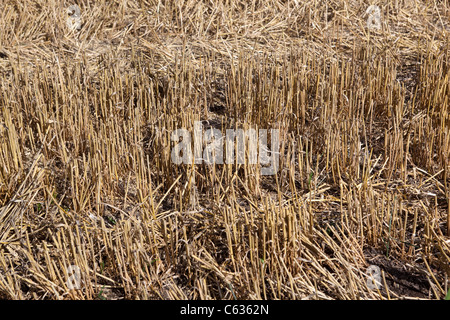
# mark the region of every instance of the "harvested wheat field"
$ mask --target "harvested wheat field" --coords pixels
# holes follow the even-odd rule
[[[450,0],[403,0],[389,1],[349,0],[171,0],[118,0],[104,1],[2,0],[0,14],[0,299],[131,299],[248,300],[445,299],[450,297],[450,80]]]

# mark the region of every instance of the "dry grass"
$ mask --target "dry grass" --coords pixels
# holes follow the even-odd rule
[[[450,1],[408,0],[387,1],[335,0],[328,1],[236,0],[171,0],[75,1],[81,8],[82,28],[71,32],[66,24],[68,1],[4,1],[0,13],[0,297],[6,299],[390,299],[409,298],[442,299],[449,289],[450,261],[450,166],[449,65]],[[275,176],[261,176],[258,164],[177,165],[171,161],[172,131],[182,127],[192,132],[195,120],[222,130],[237,128],[281,129],[280,168]],[[371,264],[382,268],[382,290],[369,289],[365,272]],[[366,8],[373,3],[381,8],[381,30],[368,30]],[[69,290],[67,269],[71,264],[80,267],[83,282],[80,290]]]

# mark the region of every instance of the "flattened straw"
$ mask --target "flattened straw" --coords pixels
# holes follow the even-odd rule
[[[42,154],[40,152],[36,158],[23,182],[13,197],[4,207],[0,208],[0,241],[4,241],[6,238],[10,229],[14,227],[16,223],[22,216],[29,204],[34,199],[37,194],[36,187],[39,183],[44,171],[43,169],[37,166],[37,164]],[[27,196],[27,198],[23,197]]]

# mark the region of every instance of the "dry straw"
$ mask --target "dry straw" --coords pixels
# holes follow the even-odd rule
[[[0,13],[0,298],[15,299],[397,299],[405,298],[442,299],[447,291],[450,259],[450,215],[449,20],[449,1],[295,1],[200,1],[79,1],[82,27],[71,31],[66,24],[68,6],[75,4],[52,1],[6,1]],[[259,165],[245,164],[177,165],[171,161],[171,133],[180,127],[193,131],[195,121],[202,121],[203,129],[280,129],[280,168],[275,176],[261,176]],[[368,28],[366,9],[373,4],[380,8],[380,28]],[[82,279],[79,289],[67,288],[69,266],[78,266]],[[366,272],[370,264],[380,267],[380,288],[371,286]]]

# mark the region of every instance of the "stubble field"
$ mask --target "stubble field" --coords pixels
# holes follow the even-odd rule
[[[205,0],[19,1],[0,0],[0,299],[444,299],[450,287],[450,120],[449,111],[450,81],[450,4],[448,0],[360,1]],[[227,130],[267,130],[271,160],[279,163],[274,174],[262,175],[262,164],[255,163],[249,143],[240,162],[173,161],[177,143],[182,142],[173,136],[180,128],[192,134],[192,151],[201,158],[208,149],[207,132],[222,132],[224,140]],[[69,28],[67,7],[77,4],[80,9],[80,28]],[[203,145],[193,143],[200,124]],[[277,134],[279,147],[270,139]]]

